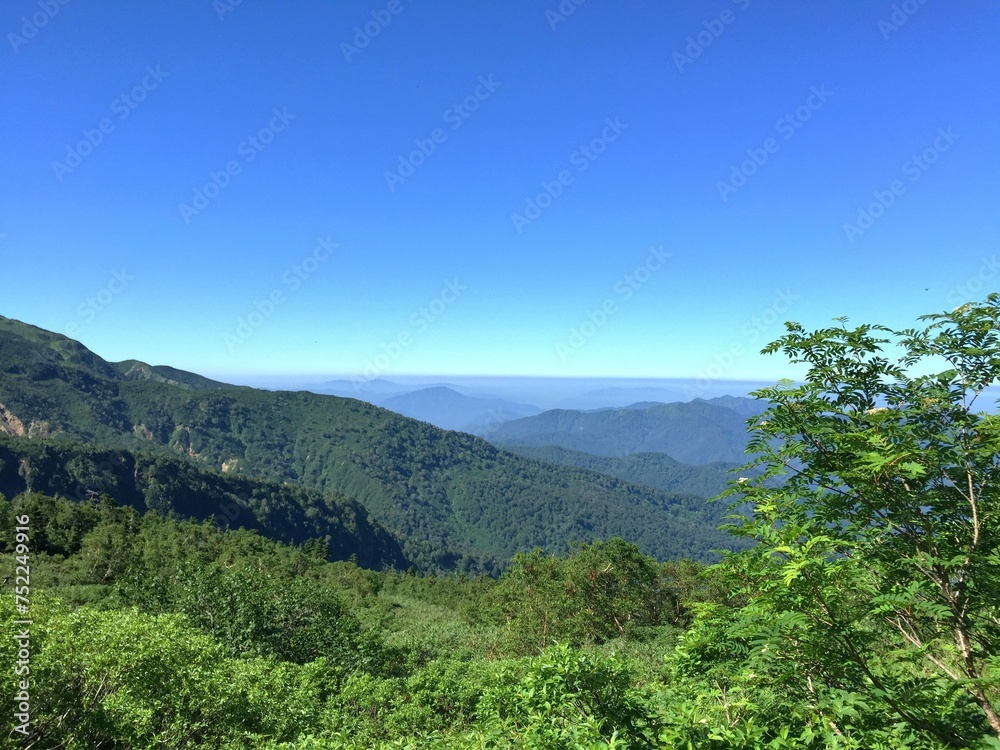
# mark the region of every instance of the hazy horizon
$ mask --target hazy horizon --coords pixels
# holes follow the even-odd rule
[[[408,392],[436,386],[444,386],[457,390],[464,395],[509,400],[546,408],[594,408],[627,406],[641,401],[688,401],[699,398],[707,399],[722,396],[747,396],[751,390],[773,385],[778,381],[741,381],[668,378],[535,377],[523,376],[465,376],[459,374],[405,375],[369,380],[335,376],[319,380],[310,376],[290,377],[215,377],[223,382],[273,390],[307,390],[319,392],[331,381],[345,386],[335,394],[362,399],[372,392],[371,387],[381,381],[401,386]],[[631,399],[628,394],[637,394]]]

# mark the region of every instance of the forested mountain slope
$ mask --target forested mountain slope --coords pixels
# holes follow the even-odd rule
[[[106,495],[141,512],[152,510],[161,514],[203,520],[213,517],[218,527],[252,529],[273,540],[300,544],[317,539],[325,542],[327,557],[332,560],[354,560],[365,568],[405,568],[408,564],[398,540],[370,519],[368,512],[354,500],[340,494],[220,474],[199,468],[195,463],[176,456],[138,453],[117,449],[100,449],[62,441],[21,439],[0,435],[0,494],[11,497],[27,491],[79,500],[96,499]]]
[[[691,465],[680,462],[663,453],[638,453],[620,456],[603,456],[552,446],[526,446],[511,444],[506,449],[528,458],[564,466],[574,466],[618,478],[634,484],[645,485],[663,490],[690,494],[702,497],[712,497],[722,492],[732,477],[730,471],[740,464],[717,463],[698,465]]]
[[[713,550],[733,545],[728,535],[715,529],[721,508],[706,505],[700,497],[642,487],[582,469],[543,464],[503,451],[471,435],[447,432],[356,400],[299,392],[273,392],[215,384],[192,374],[135,363],[112,365],[70,339],[0,317],[0,431],[14,435],[111,446],[141,452],[169,451],[187,457],[204,469],[261,480],[294,483],[356,498],[375,520],[401,540],[406,557],[423,570],[478,569],[484,557],[503,562],[522,549],[565,550],[571,541],[621,536],[661,559],[681,557],[711,559]],[[138,372],[159,376],[133,381]]]

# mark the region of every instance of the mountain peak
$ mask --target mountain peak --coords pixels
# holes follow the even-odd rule
[[[187,388],[202,389],[227,388],[232,386],[168,366],[153,366],[134,359],[116,363],[108,362],[79,342],[64,335],[28,324],[15,319],[0,316],[0,345],[3,349],[6,359],[16,362],[16,366],[25,371],[33,371],[40,376],[50,367],[69,367],[93,377],[109,380],[151,380]]]

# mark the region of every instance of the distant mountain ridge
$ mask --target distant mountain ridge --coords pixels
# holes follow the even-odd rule
[[[365,380],[360,378],[355,380],[345,379],[329,381],[311,388],[313,392],[360,399],[411,418],[430,423],[443,429],[461,431],[481,435],[492,430],[495,426],[511,420],[540,413],[542,409],[533,405],[496,397],[469,393],[467,389],[449,384],[437,384],[409,386],[382,379]]]
[[[424,376],[396,376],[396,379],[349,376],[318,382],[309,382],[301,378],[286,379],[285,386],[277,386],[274,381],[268,387],[272,389],[280,387],[362,399],[380,406],[383,399],[434,387],[447,387],[463,395],[475,398],[496,399],[535,406],[544,411],[555,409],[588,411],[627,407],[639,403],[671,403],[702,399],[709,400],[714,396],[737,397],[755,390],[773,385],[773,381],[715,381],[708,383],[694,379],[666,378],[576,378],[509,376],[462,376],[441,374]]]
[[[531,405],[516,403],[500,399],[486,399],[464,395],[446,386],[437,386],[385,399],[378,405],[406,416],[433,424],[444,429],[482,434],[507,421],[537,414],[543,410]]]
[[[766,410],[767,402],[758,399],[728,395],[705,399],[699,398],[693,400],[696,402],[703,402],[715,406],[728,408],[746,418],[750,418],[761,414]]]
[[[718,399],[662,404],[636,404],[629,407],[591,411],[553,410],[500,425],[487,436],[489,440],[499,446],[513,445],[539,447],[550,446],[602,456],[617,456],[640,453],[663,453],[685,464],[708,464],[718,462],[737,464],[746,462],[744,451],[747,440],[747,418],[764,410],[763,404],[752,399],[726,397]]]
[[[423,570],[482,570],[509,559],[516,551],[539,547],[552,552],[565,550],[571,541],[621,536],[661,559],[680,557],[709,560],[715,550],[734,546],[736,541],[716,528],[724,509],[706,505],[702,497],[639,486],[585,469],[541,463],[501,450],[471,435],[447,432],[357,400],[299,392],[274,392],[220,384],[190,373],[131,362],[114,366],[67,337],[0,317],[0,429],[21,439],[53,439],[72,445],[100,445],[125,451],[182,456],[203,470],[267,482],[292,483],[357,499],[375,521],[399,539],[406,558]],[[266,497],[260,509],[270,513]]]

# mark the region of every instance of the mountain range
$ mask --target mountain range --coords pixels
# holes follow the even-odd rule
[[[359,399],[409,417],[427,422],[443,429],[460,431],[481,435],[488,432],[495,426],[514,419],[537,414],[543,411],[540,407],[503,398],[482,389],[470,388],[452,383],[406,385],[382,379],[362,380],[331,380],[309,389],[314,392]]]
[[[525,457],[563,466],[573,466],[620,478],[633,484],[650,486],[658,489],[709,498],[717,495],[725,489],[732,476],[732,471],[742,465],[721,462],[697,465],[684,464],[663,453],[639,453],[617,456],[600,456],[580,451],[574,451],[556,446],[546,446],[508,445],[507,449]]]
[[[747,419],[763,411],[763,404],[748,399],[727,398],[722,400],[697,400],[689,402],[636,404],[630,407],[589,411],[553,410],[498,425],[489,433],[489,440],[499,446],[555,447],[607,457],[644,453],[661,453],[686,464],[705,464],[718,462],[737,464],[745,462],[744,450],[747,439]]]
[[[371,529],[378,554],[362,555],[374,565],[411,565],[427,571],[491,571],[520,550],[564,551],[574,541],[621,536],[658,558],[713,559],[715,550],[733,547],[735,540],[716,528],[726,509],[720,504],[705,504],[705,495],[641,485],[586,467],[536,460],[509,452],[470,434],[446,431],[355,399],[306,392],[272,391],[229,385],[180,370],[133,361],[109,363],[75,340],[0,316],[0,432],[8,434],[9,463],[17,462],[20,485],[9,467],[2,476],[6,493],[23,488],[71,486],[76,494],[104,493],[140,508],[208,516],[219,510],[211,499],[229,495],[251,514],[238,524],[294,539],[304,536],[337,539],[338,528]],[[134,468],[146,461],[182,461],[163,464],[152,482],[137,477],[130,486],[122,475],[89,470],[84,455],[93,450],[110,450],[119,464]],[[199,472],[191,481],[212,487],[201,496],[163,489],[167,477],[184,475],[188,465]],[[697,423],[728,451],[719,460],[727,460],[736,450],[736,438],[723,438]],[[26,442],[66,453],[59,461],[24,448]],[[532,415],[553,435],[563,417]],[[725,421],[727,408],[701,405]],[[74,461],[78,468],[62,477],[58,466]],[[640,450],[647,442],[628,439],[626,448]],[[519,427],[510,436],[520,438],[531,433]],[[295,489],[294,497],[281,495],[283,486]],[[345,514],[357,519],[348,524],[337,520]],[[576,416],[591,419],[613,411]],[[659,406],[630,411],[641,415]],[[218,485],[219,478],[240,482]],[[615,452],[606,442],[605,456]]]
[[[654,396],[678,390],[655,387],[604,388],[577,394],[572,400],[576,403],[592,403],[591,399],[608,398],[603,407],[545,410],[533,404],[513,401],[483,389],[455,384],[403,384],[381,379],[333,380],[309,390],[356,398],[441,428],[472,433],[502,447],[523,446],[555,446],[598,455],[625,455],[638,452],[660,452],[690,465],[718,462],[743,463],[743,446],[746,441],[746,420],[764,411],[764,403],[745,397],[724,396],[687,402],[638,401],[616,406],[623,396]]]
[[[379,403],[383,407],[412,418],[428,422],[444,429],[463,431],[481,435],[508,421],[537,414],[542,411],[537,407],[496,398],[490,399],[464,395],[447,386],[437,386],[387,398]]]

